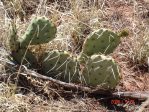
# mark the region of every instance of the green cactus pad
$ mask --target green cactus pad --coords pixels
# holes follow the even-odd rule
[[[47,18],[43,17],[38,17],[34,18],[31,22],[31,24],[30,24],[22,38],[21,37],[20,42],[21,46],[25,47],[29,45],[29,44],[31,45],[35,45],[47,43],[54,38],[55,38],[56,32],[56,26],[53,26],[55,25],[51,23]]]
[[[105,29],[101,29],[97,31],[96,31],[89,35],[84,43],[81,55],[86,54],[84,55],[90,56],[97,53],[105,54],[106,55],[112,53],[117,46],[119,45],[120,41],[120,37],[118,35],[111,31]]]
[[[19,49],[19,44],[17,32],[16,26],[15,26],[12,22],[10,32],[10,34],[9,38],[10,36],[9,41],[9,46],[12,52],[13,51],[17,51],[18,47]]]
[[[112,89],[116,87],[116,86],[119,82],[120,78],[119,70],[117,65],[113,60],[113,59],[109,57],[107,58],[106,56],[102,55],[92,55],[88,60],[84,66],[84,68],[83,72],[81,76],[83,76],[84,81],[87,85],[91,86],[95,86],[99,85],[104,88]]]
[[[43,58],[42,69],[44,73],[45,74],[51,77],[67,82],[74,82],[78,81],[78,63],[71,57],[69,53],[55,50],[56,51],[52,51],[48,53],[45,53],[44,57]]]
[[[22,64],[27,66],[30,67],[30,66],[34,68],[37,68],[38,65],[36,64],[38,64],[36,58],[33,54],[33,53],[28,50],[26,52],[26,49],[19,49],[16,51],[12,51],[11,55],[13,58],[18,64]]]

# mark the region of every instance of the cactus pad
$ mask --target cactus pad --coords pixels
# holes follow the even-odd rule
[[[26,49],[19,49],[16,51],[12,51],[11,55],[15,61],[19,64],[24,64],[30,67],[30,66],[34,68],[37,68],[38,65],[36,64],[38,64],[36,58],[33,54],[33,53],[28,50],[26,52]]]
[[[17,51],[18,47],[19,49],[19,44],[17,32],[16,26],[12,23],[11,26],[12,24],[10,31],[9,45],[12,52],[13,51]]]
[[[101,87],[105,88],[109,88],[112,89],[118,84],[120,77],[118,68],[117,64],[113,61],[113,59],[109,57],[107,58],[106,56],[102,55],[92,55],[88,60],[86,63],[85,68],[84,67],[83,73],[82,75],[85,83],[90,86],[94,86],[101,85]]]
[[[25,47],[29,45],[29,44],[32,45],[36,45],[40,44],[47,43],[54,38],[55,38],[56,32],[56,28],[47,18],[43,17],[38,17],[34,18],[31,22],[31,24],[30,24],[22,38],[21,37],[20,42],[21,46]]]
[[[46,74],[51,77],[53,77],[66,82],[75,82],[77,81],[79,77],[77,76],[78,74],[78,63],[71,57],[69,53],[55,50],[56,51],[52,51],[48,53],[45,53],[45,56],[43,58],[42,69],[44,73],[45,74]]]
[[[120,37],[116,34],[111,31],[105,29],[101,29],[99,30],[94,32],[90,35],[89,35],[84,43],[82,51],[82,54],[84,54],[88,56],[90,56],[97,53],[101,53],[106,55],[112,53],[117,46],[119,45],[120,41]]]

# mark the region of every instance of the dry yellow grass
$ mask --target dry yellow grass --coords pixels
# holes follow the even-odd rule
[[[7,11],[11,11],[15,14],[14,19],[17,25],[19,35],[22,35],[28,25],[30,20],[35,16],[45,16],[49,18],[53,23],[57,25],[57,36],[55,40],[43,46],[42,50],[55,49],[59,49],[73,52],[78,53],[84,40],[89,33],[101,27],[112,29],[116,32],[120,32],[121,30],[126,29],[129,31],[129,36],[122,38],[122,43],[112,55],[121,67],[122,80],[120,85],[116,89],[120,90],[125,91],[149,90],[148,62],[149,50],[149,34],[148,30],[149,22],[148,16],[149,11],[148,7],[149,5],[147,1],[141,0],[88,0],[35,0],[8,0],[7,6],[4,6],[0,1],[0,52],[0,75],[3,76],[8,75],[4,65],[7,56],[9,52],[8,40],[9,34],[9,25],[11,21],[10,14],[7,14]],[[50,99],[46,100],[41,96],[36,94],[32,91],[28,94],[16,93],[20,88],[15,85],[13,85],[8,81],[0,83],[0,107],[2,112],[32,112],[36,111],[45,112],[51,112],[55,111],[62,112],[73,112],[102,111],[106,111],[105,108],[95,103],[93,99],[85,98],[75,98],[69,101],[65,100],[62,98],[55,100],[51,97]]]

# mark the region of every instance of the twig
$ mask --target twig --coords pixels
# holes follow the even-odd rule
[[[144,91],[142,92],[118,92],[112,93],[113,96],[118,97],[125,97],[137,99],[144,100],[148,99],[149,95],[149,91]]]
[[[59,80],[53,79],[53,78],[42,75],[34,71],[27,69],[24,65],[23,68],[25,68],[24,71],[26,73],[21,73],[21,75],[28,75],[42,79],[51,81],[52,82],[60,85],[65,87],[66,88],[71,88],[73,90],[81,90],[85,92],[91,92],[92,91],[91,88],[87,87],[85,87],[77,85],[71,83],[67,83]]]
[[[147,100],[149,95],[149,91],[139,92],[116,92],[112,93],[106,90],[100,89],[93,89],[89,87],[86,87],[78,85],[71,83],[62,82],[62,81],[54,79],[53,78],[42,75],[34,71],[28,69],[24,66],[23,65],[24,71],[26,73],[21,73],[21,75],[31,75],[31,76],[46,80],[48,80],[52,82],[60,85],[68,89],[74,90],[77,91],[79,90],[84,92],[99,94],[106,95],[114,97],[119,97],[123,98],[123,97],[127,98],[125,97],[131,98],[143,100]]]
[[[71,83],[62,82],[62,81],[54,79],[53,78],[42,75],[32,70],[27,69],[27,67],[23,66],[21,67],[24,68],[24,73],[21,73],[21,75],[26,75],[24,76],[28,75],[38,78],[45,80],[47,80],[60,85],[61,86],[65,87],[64,88],[73,90],[77,91],[79,90],[85,92],[96,94],[107,95],[113,97],[118,97],[125,98],[123,97],[127,98],[125,97],[131,98],[143,100],[147,100],[149,97],[148,98],[149,94],[149,91],[137,92],[116,92],[112,93],[109,91],[108,91],[101,89],[95,89],[88,87],[86,87],[78,85]],[[11,63],[5,62],[9,65],[13,65]],[[1,58],[0,61],[2,61]]]

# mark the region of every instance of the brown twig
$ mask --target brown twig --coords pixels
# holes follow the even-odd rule
[[[71,88],[73,90],[80,90],[86,92],[91,92],[92,91],[91,88],[87,87],[85,87],[73,84],[74,83],[67,83],[59,80],[53,79],[53,78],[42,75],[34,71],[28,69],[24,66],[23,65],[24,71],[25,72],[20,74],[23,75],[28,75],[39,78],[44,80],[48,80],[52,82],[60,85],[65,87],[66,88]]]
[[[59,80],[53,79],[53,78],[42,75],[32,70],[28,69],[23,64],[22,68],[24,71],[24,73],[20,73],[21,75],[25,75],[26,77],[26,75],[38,78],[44,80],[50,81],[54,83],[64,87],[64,88],[76,91],[82,91],[84,92],[96,94],[107,95],[111,97],[117,97],[122,98],[124,97],[137,99],[141,100],[145,100],[144,101],[148,99],[149,97],[148,98],[149,94],[149,91],[137,92],[115,92],[113,93],[109,91],[101,89],[97,89],[97,88],[95,89],[88,87],[83,86],[74,84],[73,83],[69,83],[63,82]],[[9,65],[11,65],[11,63],[5,62]]]
[[[144,91],[142,92],[118,92],[112,93],[113,96],[118,97],[125,97],[137,99],[144,100],[148,99],[149,95],[149,91]]]
[[[24,67],[24,73],[21,73],[21,75],[28,75],[38,78],[45,80],[47,80],[60,85],[60,86],[64,86],[62,87],[76,91],[79,91],[77,90],[81,91],[96,94],[108,95],[112,97],[118,97],[123,98],[123,97],[127,98],[125,97],[131,98],[143,100],[147,100],[149,95],[149,91],[143,92],[118,92],[110,93],[109,91],[101,89],[93,89],[89,87],[86,87],[78,85],[71,83],[62,82],[62,81],[54,79],[53,78],[42,75],[34,71],[27,69],[24,65],[23,69]]]

